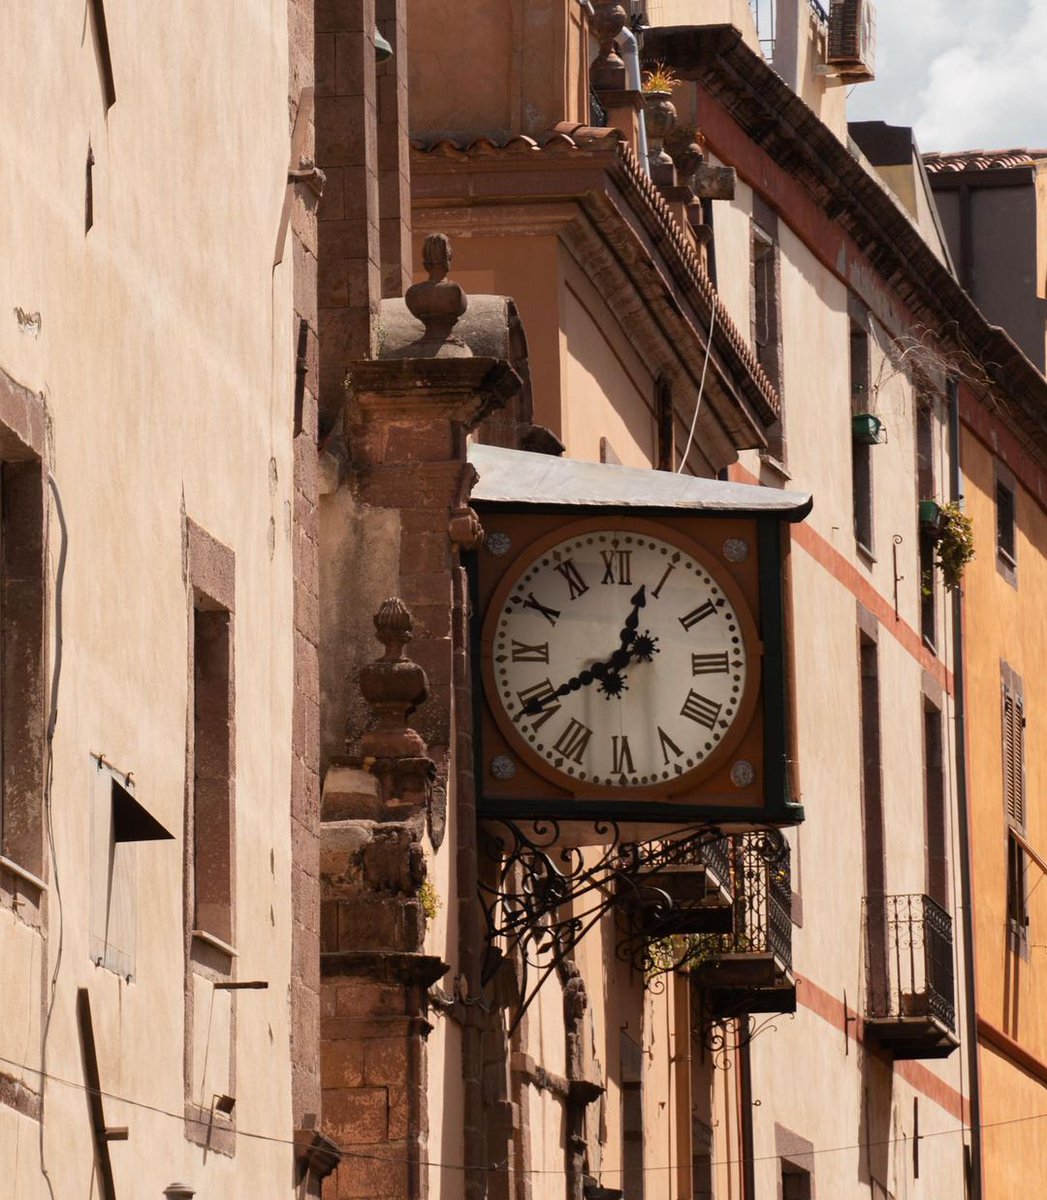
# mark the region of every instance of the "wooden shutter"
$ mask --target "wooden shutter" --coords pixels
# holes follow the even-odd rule
[[[1021,831],[1025,830],[1024,763],[1024,706],[1021,694],[1006,685],[1003,691],[1003,754],[1005,807],[1009,823]]]

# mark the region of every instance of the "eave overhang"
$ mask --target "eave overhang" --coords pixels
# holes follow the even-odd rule
[[[674,70],[680,78],[695,81],[722,106],[748,138],[801,184],[818,207],[850,236],[886,283],[917,318],[933,329],[953,328],[957,344],[983,367],[993,386],[1012,403],[999,415],[1025,443],[1032,458],[1047,469],[1047,380],[1001,327],[991,325],[956,280],[934,254],[910,218],[876,177],[869,173],[800,97],[744,42],[739,31],[730,25],[656,27],[645,32],[644,56]]]

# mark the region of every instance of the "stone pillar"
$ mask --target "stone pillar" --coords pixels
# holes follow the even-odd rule
[[[425,918],[419,894],[426,875],[421,843],[427,827],[434,849],[443,842],[447,788],[455,785],[462,842],[456,847],[463,974],[477,992],[482,941],[476,895],[475,812],[465,778],[471,774],[471,708],[468,698],[468,591],[459,552],[477,545],[483,531],[466,501],[476,475],[466,460],[467,435],[484,416],[518,392],[522,381],[505,361],[471,356],[451,331],[467,300],[448,277],[449,247],[437,234],[425,246],[430,280],[411,289],[407,303],[421,322],[413,358],[349,362],[344,424],[352,490],[361,511],[395,511],[399,541],[396,575],[399,597],[382,604],[375,624],[385,654],[355,673],[374,718],[369,727],[346,730],[356,766],[331,767],[322,800],[322,1056],[325,1128],[346,1150],[331,1194],[339,1200],[364,1196],[413,1200],[424,1193],[426,1146],[426,1055],[428,989],[448,968],[424,952]],[[459,776],[447,779],[453,737],[459,757]],[[465,1114],[465,1125],[482,1126],[482,1116]],[[467,1083],[467,1104],[481,1095]]]
[[[406,23],[407,0],[376,0],[377,27],[393,48],[393,57],[377,67],[378,152],[381,270],[381,295],[385,298],[402,296],[411,282],[413,271],[408,109],[408,53]]]
[[[360,673],[360,687],[378,718],[364,739],[365,760],[374,772],[343,770],[329,773],[321,849],[321,1070],[324,1125],[344,1153],[324,1194],[342,1200],[367,1196],[414,1199],[424,1196],[427,1120],[425,1039],[431,1028],[427,1020],[427,989],[447,971],[447,963],[424,953],[425,917],[419,893],[426,876],[422,840],[426,802],[435,768],[418,733],[407,726],[407,718],[427,695],[426,673],[403,653],[412,635],[411,614],[399,598],[390,598],[375,616],[376,634],[385,652]]]
[[[379,216],[377,101],[374,35],[376,25],[375,0],[327,0],[316,6],[316,161],[326,175],[325,193],[319,212],[318,294],[320,341],[320,409],[322,433],[331,429],[340,414],[344,400],[344,383],[349,362],[375,354],[375,329],[381,293],[381,264]]]

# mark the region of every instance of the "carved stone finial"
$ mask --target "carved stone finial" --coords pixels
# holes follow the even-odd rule
[[[472,357],[471,352],[464,342],[453,336],[451,330],[468,307],[468,300],[462,287],[448,278],[452,254],[450,240],[445,234],[437,233],[426,237],[423,247],[423,262],[430,279],[410,286],[405,295],[405,302],[412,315],[424,324],[425,332],[421,340],[406,347],[395,357]]]
[[[594,0],[593,15],[590,19],[590,33],[600,41],[600,49],[590,68],[591,86],[597,91],[621,91],[627,88],[625,65],[617,51],[615,40],[626,24],[627,14],[619,0]]]
[[[413,621],[410,611],[398,597],[392,597],[383,602],[373,619],[377,639],[385,648],[383,661],[403,661],[403,646],[413,638]]]
[[[393,597],[383,602],[374,618],[376,636],[385,648],[381,658],[364,666],[359,673],[360,691],[378,715],[374,727],[362,736],[362,747],[365,758],[378,759],[416,758],[426,755],[427,749],[422,737],[407,725],[408,717],[428,696],[428,682],[424,669],[403,655],[403,648],[412,636],[412,616],[400,598]]]

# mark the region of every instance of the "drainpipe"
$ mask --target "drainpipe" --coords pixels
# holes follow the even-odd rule
[[[637,38],[627,24],[619,34],[617,40],[626,70],[628,89],[642,92],[642,85]],[[648,146],[645,123],[642,112],[638,124],[638,138],[639,154],[642,170],[649,175],[650,171],[648,156]]]
[[[980,1082],[977,1039],[977,1019],[974,965],[975,954],[970,842],[972,832],[969,821],[966,745],[965,683],[962,592],[957,587],[952,593],[955,746],[961,887],[964,952],[964,990],[967,1015],[967,1051],[970,1095],[971,1158],[970,1167],[970,1200],[982,1200],[982,1185]],[[962,477],[960,463],[960,427],[958,383],[950,378],[948,385],[949,443],[950,451],[950,500],[958,503],[962,494]]]

